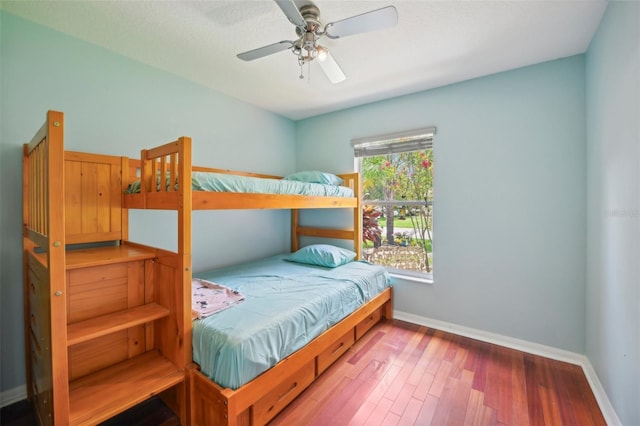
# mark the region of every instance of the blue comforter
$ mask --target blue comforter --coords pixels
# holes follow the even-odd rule
[[[250,263],[196,274],[200,278],[222,284],[238,291],[246,297],[245,301],[234,307],[193,323],[193,358],[201,367],[202,372],[221,386],[236,389],[248,382],[306,344],[389,286],[389,277],[384,268],[358,261],[331,269],[288,262],[284,260],[285,254]]]
[[[247,176],[206,172],[192,172],[192,190],[197,191],[275,194],[338,197],[353,197],[355,192],[350,188],[341,186],[325,184],[304,182],[280,179],[259,178]],[[129,186],[126,192],[132,194],[140,192],[140,181],[138,180]],[[165,184],[170,185],[168,177]]]

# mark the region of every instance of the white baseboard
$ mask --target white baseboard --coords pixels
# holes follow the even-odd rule
[[[0,393],[0,408],[7,406],[19,401],[23,400],[27,398],[27,394],[26,385],[22,385],[15,388],[4,391]]]
[[[588,358],[584,355],[549,346],[484,331],[447,322],[420,316],[400,311],[394,310],[394,318],[400,320],[474,339],[502,346],[540,356],[581,366],[608,425],[613,426],[619,426],[621,423],[595,371]]]
[[[592,365],[587,357],[585,356],[585,363],[581,365],[597,401],[608,425],[611,426],[621,426],[622,424],[615,411]]]

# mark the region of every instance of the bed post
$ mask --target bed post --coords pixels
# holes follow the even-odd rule
[[[191,343],[191,297],[192,261],[192,187],[191,183],[192,169],[192,151],[191,138],[187,137],[180,137],[178,140],[182,148],[180,153],[179,168],[179,175],[178,175],[181,200],[178,212],[178,250],[181,264],[183,297],[183,312],[184,336],[185,348],[183,361],[181,365],[185,366],[192,362]]]
[[[353,181],[354,192],[356,196],[356,206],[354,209],[354,250],[356,253],[356,259],[361,259],[362,257],[363,224],[362,209],[361,201],[362,193],[360,183],[360,175],[356,172],[354,175],[354,183]]]
[[[192,257],[192,187],[191,183],[192,167],[192,152],[191,137],[179,137],[178,142],[179,147],[178,154],[178,188],[180,200],[178,208],[178,260],[179,264],[176,270],[176,279],[181,280],[180,287],[182,291],[182,305],[177,314],[180,319],[181,327],[181,335],[180,339],[182,343],[181,354],[176,354],[183,359],[177,360],[178,365],[183,368],[187,377],[186,367],[192,362],[191,329],[191,299]],[[190,417],[188,380],[185,376],[185,382],[177,388],[179,412],[182,424],[190,425]],[[175,161],[171,161],[171,175],[175,175]],[[166,172],[166,165],[162,165],[163,177]]]
[[[291,251],[292,253],[296,251],[300,248],[299,245],[299,237],[298,233],[299,221],[299,209],[292,209],[291,212]]]
[[[47,120],[30,142],[24,146],[23,173],[25,180],[23,194],[23,247],[25,254],[24,284],[26,297],[32,289],[40,292],[33,312],[30,308],[25,311],[25,324],[28,342],[31,320],[37,320],[39,325],[48,322],[48,326],[36,326],[35,339],[44,347],[38,357],[41,372],[33,368],[32,362],[33,348],[26,342],[28,378],[32,381],[27,384],[29,396],[36,399],[36,410],[41,422],[66,423],[69,416],[69,397],[67,335],[67,292],[65,246],[65,212],[64,185],[64,117],[62,112],[49,110],[47,114]],[[45,249],[44,255],[37,255],[36,247]]]

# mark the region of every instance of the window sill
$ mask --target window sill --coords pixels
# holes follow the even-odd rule
[[[389,271],[389,275],[394,278],[401,279],[407,281],[433,285],[434,281],[432,277],[419,277],[411,275],[407,275],[399,273]]]

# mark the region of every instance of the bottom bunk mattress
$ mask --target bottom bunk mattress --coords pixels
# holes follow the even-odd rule
[[[355,261],[333,268],[294,263],[284,260],[288,256],[283,254],[252,262],[195,274],[200,278],[229,288],[239,293],[245,300],[205,318],[194,320],[192,337],[194,361],[200,365],[202,373],[224,388],[237,389],[273,366],[302,347],[381,292],[390,285],[389,276],[384,268],[361,261]]]

